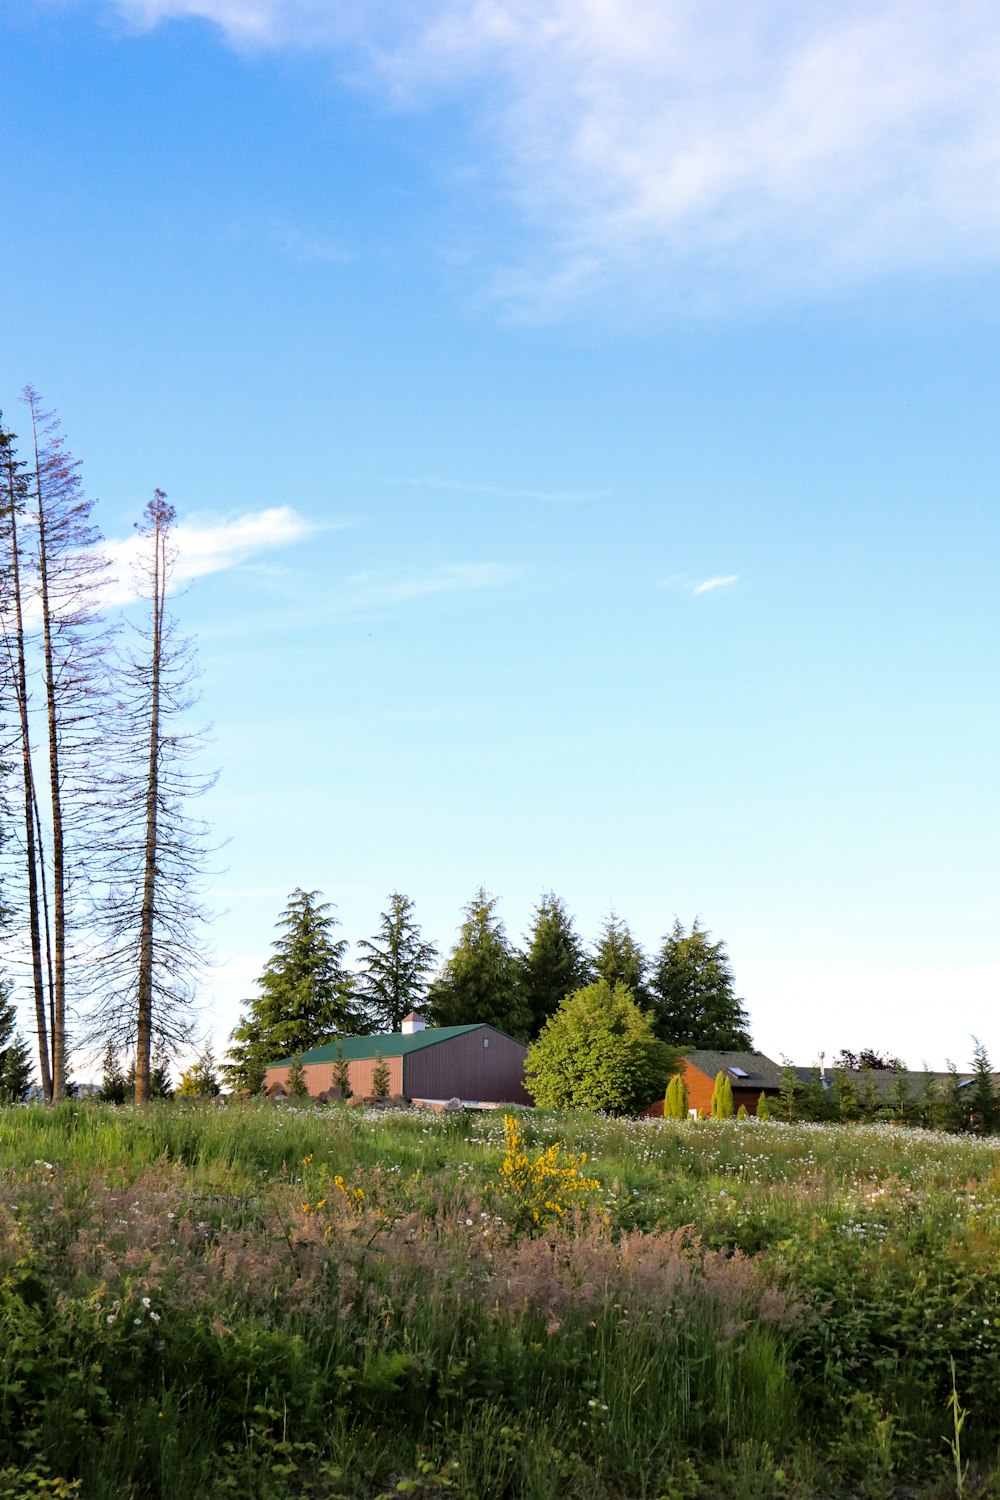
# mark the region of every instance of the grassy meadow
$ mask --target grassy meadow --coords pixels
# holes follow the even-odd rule
[[[0,1110],[0,1498],[43,1495],[87,1497],[266,1497],[323,1500],[453,1496],[468,1500],[691,1500],[720,1493],[736,1498],[1000,1494],[1000,1158],[997,1143],[897,1127],[615,1120],[524,1111],[506,1133],[503,1113],[441,1115],[258,1103],[217,1107],[176,1101],[139,1111],[90,1103]]]

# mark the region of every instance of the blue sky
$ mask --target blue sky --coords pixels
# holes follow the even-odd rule
[[[221,1045],[266,958],[273,925],[294,885],[323,889],[352,939],[371,934],[390,889],[412,895],[427,936],[447,947],[477,885],[495,891],[512,937],[523,934],[538,894],[554,888],[590,938],[613,905],[651,948],[679,914],[726,939],[760,1047],[808,1063],[820,1048],[887,1046],[915,1065],[967,1059],[973,1031],[1000,1057],[996,773],[998,263],[1000,259],[1000,20],[991,7],[841,3],[458,0],[335,6],[302,0],[4,0],[0,30],[5,56],[0,401],[16,428],[17,392],[30,379],[59,412],[110,541],[122,544],[154,484],[167,490],[182,519],[183,623],[197,635],[220,780],[204,807],[226,849],[214,892],[217,966],[205,990],[205,1024]]]

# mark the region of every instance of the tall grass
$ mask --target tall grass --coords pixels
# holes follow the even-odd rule
[[[483,1500],[690,1500],[722,1490],[739,1498],[949,1492],[949,1398],[961,1400],[967,1489],[990,1487],[1000,1433],[996,1394],[1000,1363],[1000,1196],[992,1143],[890,1129],[616,1120],[525,1112],[518,1119],[527,1154],[564,1144],[599,1182],[554,1228],[517,1214],[517,1177],[500,1173],[505,1147],[503,1116],[388,1114],[338,1108],[162,1104],[142,1111],[77,1103],[0,1111],[0,1497],[48,1493],[79,1481],[86,1497],[224,1496],[350,1497],[455,1495]]]

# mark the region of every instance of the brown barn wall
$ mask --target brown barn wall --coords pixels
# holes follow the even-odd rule
[[[357,1097],[365,1097],[373,1092],[372,1080],[376,1064],[374,1060],[349,1061],[348,1071],[352,1093]],[[304,1064],[303,1070],[309,1093],[314,1096],[333,1087],[333,1062]],[[402,1057],[386,1057],[385,1063],[389,1071],[389,1095],[402,1093]],[[280,1082],[287,1088],[288,1067],[270,1067],[266,1073],[266,1083]]]
[[[408,1098],[441,1099],[458,1098],[486,1103],[512,1103],[530,1105],[532,1101],[523,1085],[526,1047],[489,1027],[441,1041],[407,1055],[404,1060],[404,1091]],[[484,1047],[484,1038],[488,1040],[490,1046]]]

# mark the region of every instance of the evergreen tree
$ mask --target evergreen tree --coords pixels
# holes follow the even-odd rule
[[[741,1103],[736,1112],[736,1118],[739,1120],[743,1120],[747,1119],[749,1113],[744,1103]]]
[[[350,1080],[349,1066],[344,1056],[342,1044],[338,1038],[336,1045],[335,1059],[332,1068],[332,1086],[338,1089],[343,1100],[349,1099],[353,1093]]]
[[[149,1100],[172,1099],[174,1093],[170,1073],[170,1060],[162,1044],[158,1044],[152,1055],[149,1079]],[[135,1098],[135,1088],[136,1065],[133,1057],[125,1074],[126,1098]]]
[[[736,997],[733,975],[725,946],[721,941],[712,942],[709,933],[696,922],[687,934],[679,920],[675,920],[673,930],[664,940],[655,963],[651,985],[654,1026],[659,1036],[682,1049],[748,1050],[752,1048],[748,1017],[742,1001]]]
[[[984,1044],[978,1038],[973,1037],[972,1081],[964,1091],[968,1097],[968,1108],[972,1128],[979,1134],[992,1134],[996,1128],[998,1116],[998,1097],[990,1060]]]
[[[286,1082],[286,1088],[289,1096],[296,1099],[304,1099],[310,1096],[309,1089],[301,1056],[297,1056],[293,1061],[288,1071]]]
[[[781,1070],[779,1088],[779,1105],[781,1118],[790,1123],[798,1117],[801,1091],[801,1085],[794,1065],[785,1060]]]
[[[272,945],[272,955],[257,982],[258,995],[247,1003],[247,1012],[232,1033],[225,1074],[232,1087],[259,1090],[268,1064],[305,1052],[339,1034],[357,1033],[363,1029],[363,1019],[353,1000],[344,966],[347,941],[332,936],[338,924],[329,904],[319,901],[319,892],[295,889],[278,924],[282,934]]]
[[[645,983],[649,962],[625,921],[612,910],[600,934],[594,950],[592,966],[595,975],[613,988],[619,984],[629,990],[640,1008],[648,1009],[650,1001],[649,993]]]
[[[520,1040],[527,1039],[529,1020],[522,996],[517,961],[506,936],[503,924],[496,914],[497,900],[481,887],[466,908],[458,940],[441,974],[430,988],[428,999],[434,1025],[445,1026],[486,1023]]]
[[[381,1053],[377,1052],[374,1060],[375,1064],[372,1076],[372,1094],[377,1099],[384,1099],[388,1097],[390,1082],[390,1070]]]
[[[894,1068],[894,1077],[892,1085],[887,1096],[887,1105],[893,1116],[899,1123],[908,1123],[912,1120],[914,1102],[907,1072],[901,1065]]]
[[[381,914],[379,930],[372,940],[360,940],[357,945],[361,952],[360,967],[356,985],[358,997],[375,1031],[398,1032],[406,1015],[421,1004],[427,989],[428,978],[436,963],[438,954],[434,944],[422,941],[420,927],[413,918],[414,904],[409,898],[394,891],[388,898],[388,909]]]
[[[153,1051],[150,1075],[150,1083],[149,1094],[151,1100],[164,1100],[173,1098],[173,1088],[170,1075],[170,1065],[168,1056],[162,1047],[158,1047]],[[132,1092],[134,1096],[134,1079],[132,1085]]]
[[[939,1106],[939,1117],[942,1128],[954,1132],[964,1131],[970,1128],[969,1088],[963,1086],[955,1064],[948,1059],[947,1066],[949,1076],[948,1085]]]
[[[177,1092],[180,1097],[193,1097],[208,1098],[217,1096],[220,1092],[214,1055],[211,1046],[206,1044],[192,1065],[182,1073],[179,1087]]]
[[[541,897],[535,910],[525,949],[520,960],[523,997],[530,1016],[531,1036],[537,1035],[547,1020],[555,1013],[564,998],[586,984],[590,977],[590,968],[584,947],[561,900],[550,891]]]
[[[678,1070],[679,1057],[653,1034],[651,1023],[624,985],[611,986],[601,979],[567,997],[528,1050],[526,1062],[526,1086],[537,1104],[546,1108],[578,1107],[605,1110],[613,1114],[637,1113],[658,1097],[663,1077]]]
[[[721,1119],[733,1118],[734,1104],[731,1081],[727,1075],[721,1070],[717,1073],[711,1101],[710,1113],[712,1118]]]
[[[124,1103],[127,1097],[127,1083],[125,1074],[120,1065],[117,1050],[113,1042],[108,1040],[102,1059],[102,1075],[98,1096],[101,1101],[119,1105]]]
[[[857,1099],[859,1114],[863,1120],[874,1120],[881,1111],[881,1099],[874,1080],[874,1070],[866,1065],[861,1070],[861,1080],[857,1092]]]
[[[32,1085],[33,1071],[30,1049],[17,1030],[16,1007],[11,997],[9,984],[0,978],[0,1103],[19,1103],[26,1099]]]
[[[858,1118],[859,1110],[856,1086],[854,1080],[843,1067],[838,1066],[834,1068],[832,1085],[834,1105],[836,1116],[842,1122],[854,1121]]]
[[[813,1068],[807,1082],[800,1081],[800,1093],[797,1107],[799,1118],[817,1122],[832,1120],[836,1114],[835,1102],[830,1092],[825,1085],[818,1068]]]
[[[687,1089],[682,1075],[678,1073],[669,1079],[664,1104],[664,1117],[677,1120],[687,1119],[689,1108]]]
[[[925,1065],[921,1075],[921,1081],[914,1108],[917,1123],[924,1128],[933,1128],[936,1122],[940,1100],[934,1075]]]
[[[759,1120],[768,1121],[771,1117],[770,1103],[767,1095],[762,1091],[759,1097],[756,1112],[756,1118]]]

